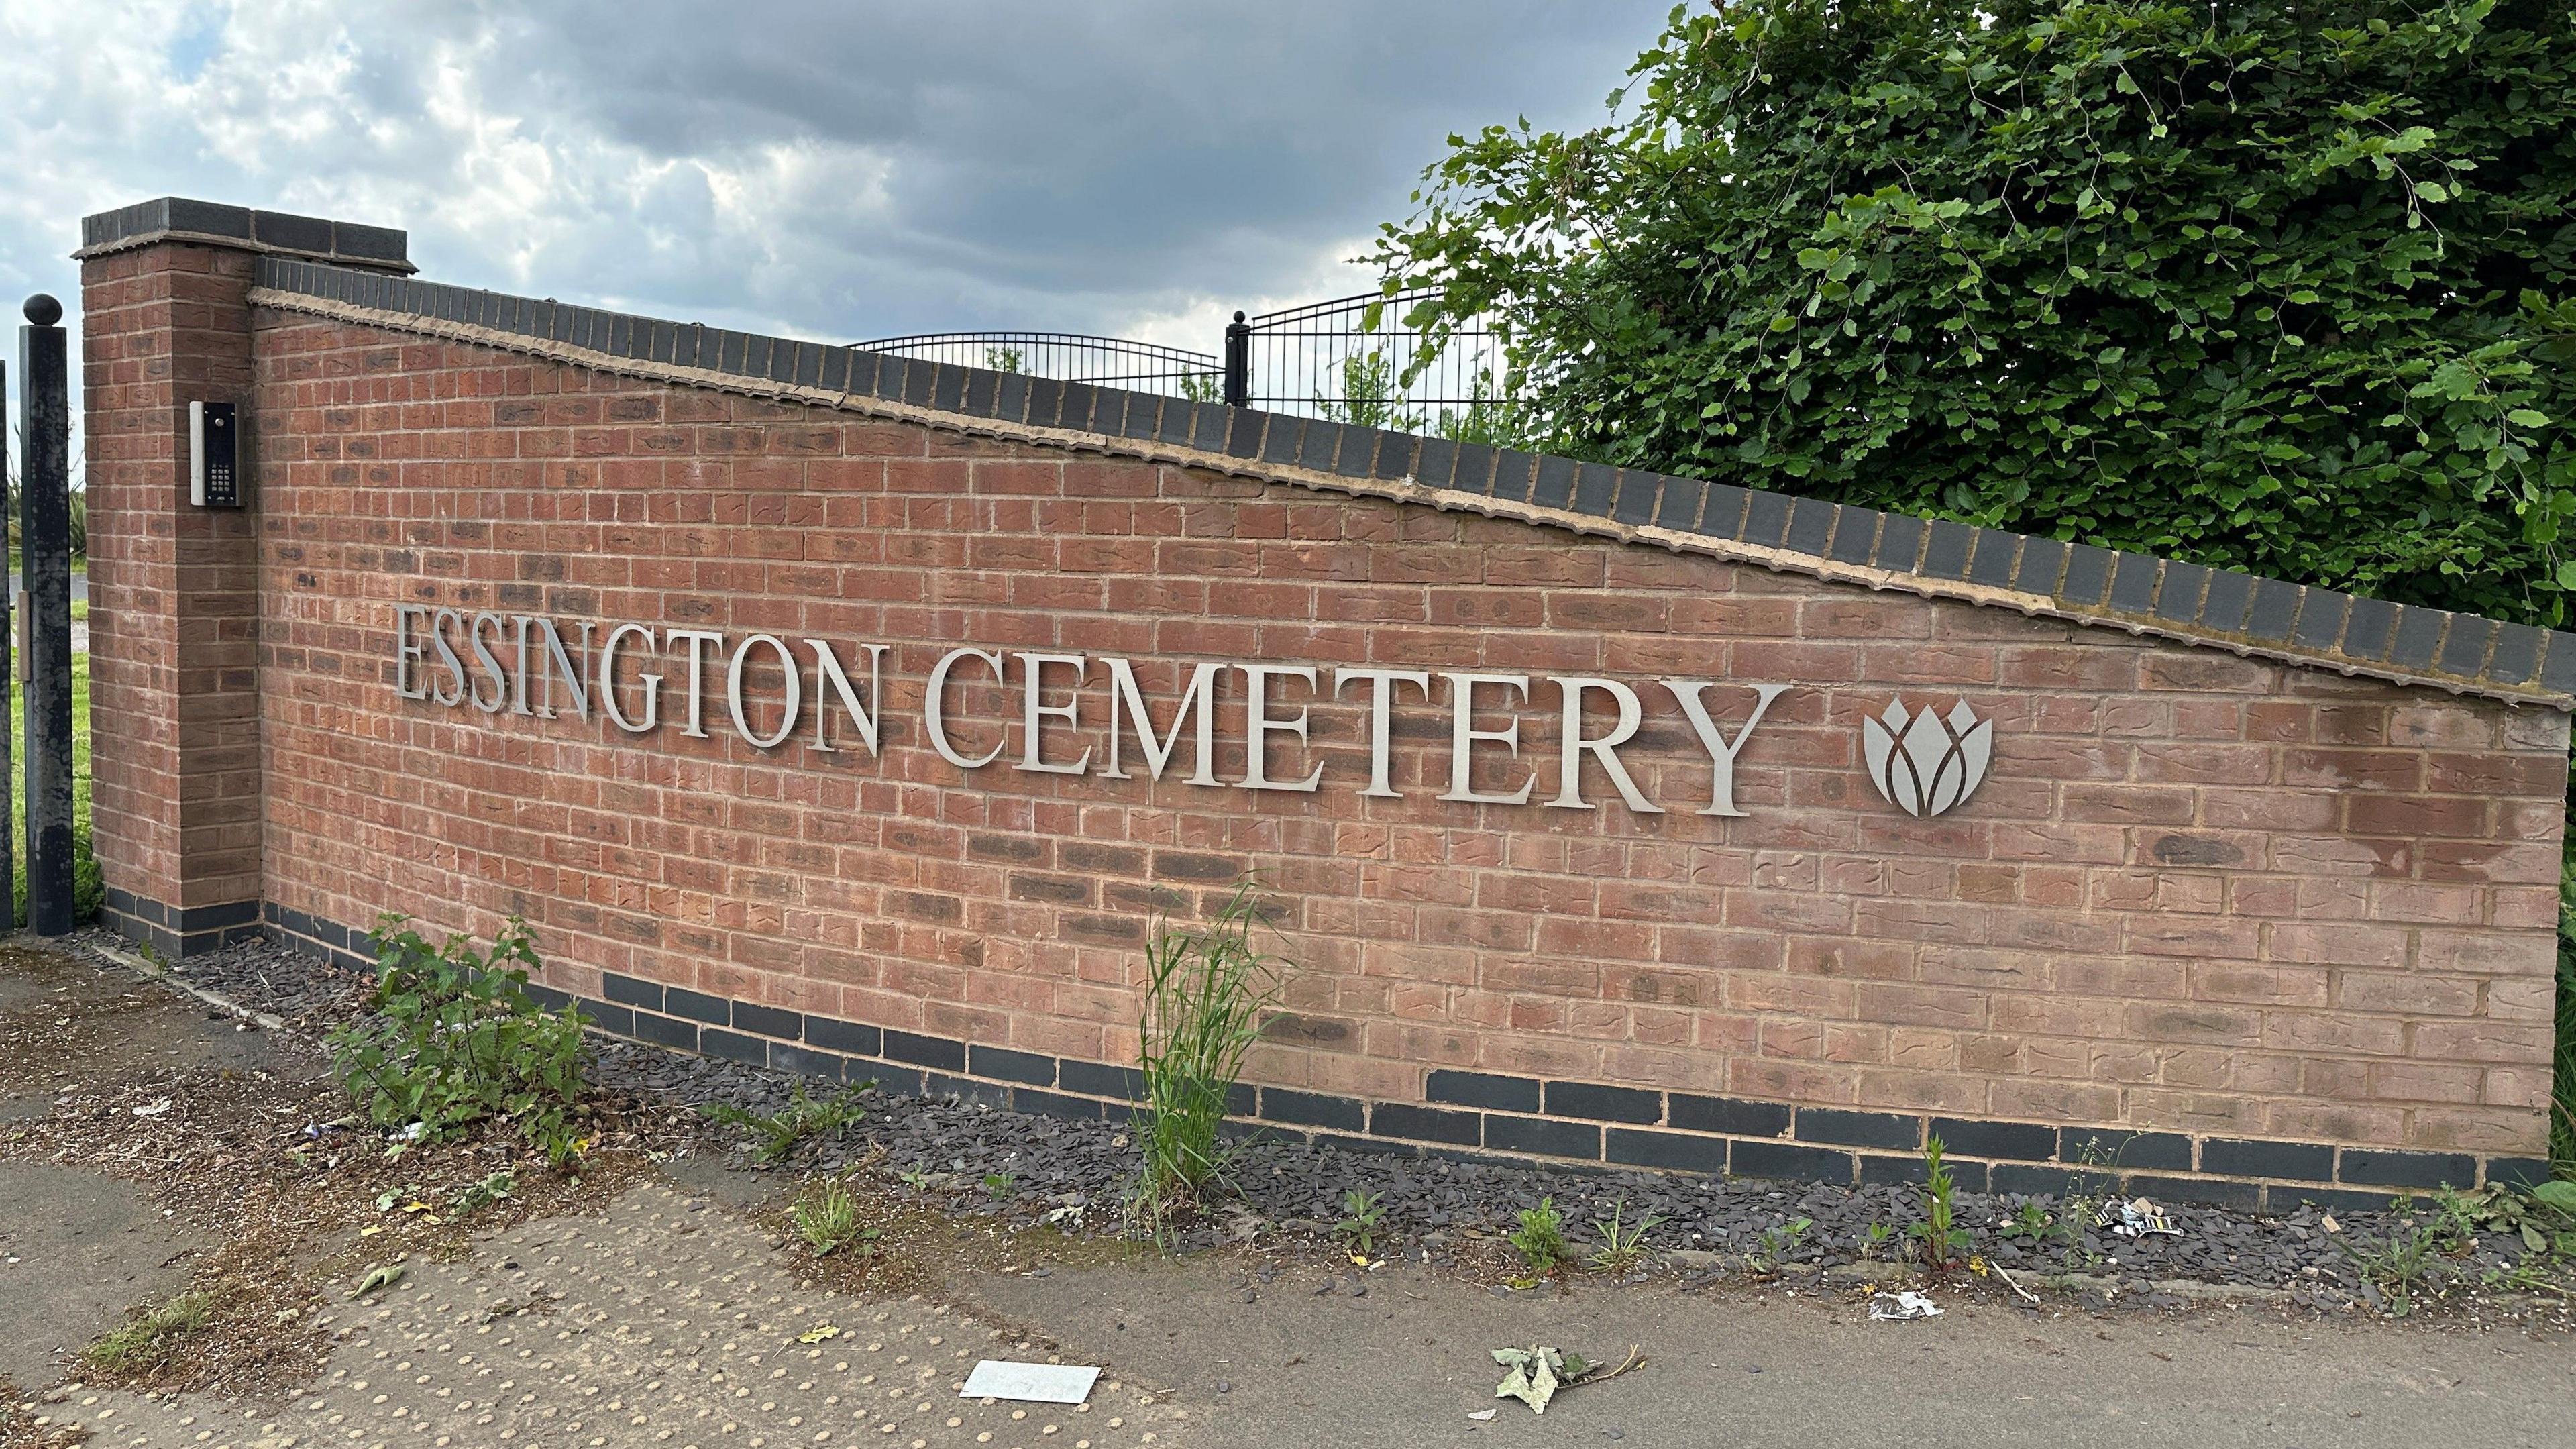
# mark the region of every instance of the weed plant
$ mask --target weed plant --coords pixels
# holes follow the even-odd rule
[[[1230,1150],[1219,1141],[1232,1092],[1259,1031],[1262,1013],[1277,997],[1284,960],[1255,949],[1253,933],[1263,922],[1251,880],[1241,882],[1208,922],[1195,928],[1158,926],[1147,949],[1147,993],[1139,1024],[1140,1093],[1133,1129],[1144,1158],[1134,1205],[1135,1217],[1160,1241],[1169,1223],[1196,1211],[1222,1175]]]
[[[1507,1235],[1507,1240],[1522,1256],[1533,1271],[1542,1274],[1552,1271],[1571,1256],[1571,1249],[1564,1235],[1562,1219],[1551,1198],[1543,1197],[1538,1207],[1520,1210],[1516,1230]]]
[[[809,1095],[801,1081],[792,1088],[790,1100],[775,1114],[760,1114],[730,1102],[707,1103],[701,1110],[714,1121],[741,1129],[750,1135],[754,1161],[765,1166],[783,1159],[804,1142],[834,1136],[865,1117],[860,1095],[875,1085],[872,1080],[820,1099]]]
[[[856,1199],[843,1182],[835,1179],[824,1179],[808,1185],[790,1206],[791,1225],[818,1257],[825,1257],[846,1247],[854,1248],[859,1257],[873,1256],[881,1231],[858,1224]]]
[[[527,992],[528,975],[541,966],[529,932],[515,916],[502,927],[488,954],[477,954],[466,937],[457,934],[436,947],[388,913],[369,935],[379,960],[372,1014],[332,1031],[326,1039],[335,1075],[377,1128],[416,1129],[420,1138],[436,1140],[490,1119],[512,1123],[560,1169],[579,1158],[584,1065],[583,1018],[577,1009],[546,1010]]]
[[[1803,1246],[1805,1236],[1814,1224],[1811,1218],[1800,1216],[1782,1224],[1775,1224],[1765,1228],[1757,1245],[1747,1256],[1748,1269],[1757,1274],[1772,1273],[1781,1262],[1795,1256]],[[1883,1244],[1891,1234],[1883,1224],[1872,1224],[1863,1248],[1863,1257]]]
[[[212,1314],[213,1298],[203,1291],[191,1291],[147,1310],[93,1342],[83,1353],[83,1361],[91,1368],[102,1373],[133,1374],[150,1371],[167,1363],[183,1350],[186,1335],[204,1325]]]
[[[1925,1218],[1909,1231],[1922,1245],[1924,1266],[1935,1273],[1947,1270],[1969,1248],[1970,1234],[1955,1226],[1954,1211],[1955,1185],[1944,1160],[1944,1143],[1936,1133],[1928,1137],[1924,1153],[1927,1175],[1923,1190]]]
[[[1379,1192],[1350,1189],[1344,1195],[1344,1216],[1333,1225],[1332,1234],[1350,1253],[1363,1258],[1375,1256],[1376,1238],[1386,1212]]]
[[[1647,1233],[1665,1220],[1658,1216],[1649,1216],[1632,1225],[1624,1224],[1625,1199],[1615,1202],[1610,1217],[1594,1219],[1594,1229],[1602,1244],[1586,1261],[1594,1271],[1606,1274],[1623,1274],[1645,1263],[1652,1255],[1644,1241]]]

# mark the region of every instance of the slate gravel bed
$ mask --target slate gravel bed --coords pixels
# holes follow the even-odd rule
[[[1552,1197],[1578,1255],[1598,1243],[1593,1223],[1623,1203],[1626,1223],[1659,1217],[1647,1240],[1710,1273],[1827,1268],[1859,1262],[1873,1224],[1893,1232],[1875,1257],[1891,1259],[1923,1211],[1915,1188],[1838,1186],[1414,1158],[1347,1150],[1264,1133],[1242,1143],[1231,1170],[1241,1196],[1183,1239],[1185,1249],[1251,1238],[1257,1228],[1324,1240],[1351,1190],[1379,1193],[1384,1212],[1380,1243],[1438,1263],[1511,1230],[1520,1211]],[[962,1102],[870,1092],[866,1118],[836,1141],[804,1144],[781,1170],[869,1169],[888,1181],[906,1180],[962,1210],[991,1212],[1020,1222],[1071,1221],[1099,1231],[1115,1226],[1137,1161],[1124,1124],[1057,1120]],[[2294,1300],[2335,1308],[2378,1297],[2357,1271],[2352,1252],[2376,1249],[2407,1226],[2395,1213],[2325,1214],[2311,1207],[2280,1218],[2185,1205],[2159,1205],[2181,1236],[2129,1239],[2086,1224],[2076,1239],[2014,1240],[1998,1230],[2030,1201],[2052,1215],[2062,1206],[2046,1197],[1960,1193],[1956,1212],[1977,1253],[2025,1281],[2074,1270],[2120,1284],[2125,1301],[2179,1302],[2149,1288],[2158,1279],[2289,1290]],[[316,1034],[361,1009],[367,980],[281,947],[256,941],[186,960],[177,977]],[[691,1111],[718,1100],[774,1112],[799,1084],[789,1075],[600,1037],[593,1077],[602,1089],[648,1104]],[[2487,1233],[2462,1270],[2511,1269],[2525,1256],[2520,1238]],[[708,1125],[703,1140],[722,1146],[734,1135]]]

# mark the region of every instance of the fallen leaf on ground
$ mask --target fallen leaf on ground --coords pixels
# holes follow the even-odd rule
[[[805,1344],[817,1344],[839,1336],[843,1330],[832,1324],[822,1324],[797,1335],[797,1342]]]
[[[400,1281],[406,1272],[405,1264],[398,1262],[390,1264],[381,1264],[371,1267],[349,1296],[354,1299],[391,1286]]]
[[[1515,1398],[1529,1404],[1535,1414],[1542,1415],[1561,1382],[1564,1359],[1558,1350],[1543,1345],[1527,1350],[1512,1348],[1492,1350],[1492,1358],[1507,1371],[1495,1392],[1496,1398]]]

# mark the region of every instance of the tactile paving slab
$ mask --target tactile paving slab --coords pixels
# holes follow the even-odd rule
[[[216,1394],[142,1395],[71,1386],[42,1407],[46,1423],[86,1428],[95,1447],[243,1449],[504,1449],[534,1446],[637,1446],[641,1449],[782,1449],[788,1446],[883,1445],[906,1449],[1102,1449],[1190,1444],[1190,1412],[1108,1376],[1081,1407],[960,1399],[959,1390],[979,1358],[1026,1356],[1002,1334],[931,1298],[857,1298],[799,1285],[771,1242],[739,1221],[653,1183],[624,1194],[600,1217],[541,1219],[482,1242],[465,1262],[410,1264],[404,1280],[367,1301],[337,1305],[323,1321],[336,1346],[314,1380],[285,1405],[241,1405]],[[813,1344],[798,1339],[828,1325],[840,1332]]]

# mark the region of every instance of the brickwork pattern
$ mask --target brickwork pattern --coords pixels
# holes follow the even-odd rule
[[[2536,1154],[2543,1140],[2567,717],[1493,521],[1126,460],[999,444],[274,311],[257,321],[264,896],[305,918],[363,923],[385,908],[484,933],[503,912],[531,920],[562,989],[597,999],[607,973],[728,1000],[1071,1061],[1128,1060],[1140,950],[1155,911],[1187,911],[1249,870],[1267,885],[1296,971],[1253,1075],[1267,1087],[1420,1104],[1434,1070],[1968,1118],[2483,1154]],[[1621,756],[1665,815],[1632,815],[1594,772],[1591,812],[1448,804],[1446,693],[1395,718],[1395,800],[1365,799],[1362,697],[1314,700],[1306,762],[1284,741],[1272,773],[1328,772],[1315,795],[983,769],[964,779],[919,734],[925,671],[959,644],[1131,656],[1149,693],[1168,701],[1194,660],[1789,682],[1738,769],[1743,819],[1701,817],[1709,763],[1677,718],[1656,714]],[[396,697],[394,627],[403,603],[887,643],[884,755],[661,732],[636,742],[603,723],[448,710]],[[1972,803],[1938,820],[1911,820],[1875,797],[1859,763],[1860,722],[1899,695],[1915,706],[1966,697],[1997,730],[1992,774]],[[1522,719],[1523,762],[1553,781],[1557,702],[1542,685]],[[980,743],[1000,738],[1017,699],[962,686],[951,701]],[[1108,705],[1095,669],[1064,752],[1099,744]],[[1216,773],[1243,775],[1238,688]],[[1517,784],[1498,751],[1478,769],[1483,789]]]
[[[258,545],[251,516],[186,507],[186,400],[248,396],[252,383],[249,304],[254,257],[231,249],[175,245],[85,263],[81,329],[86,417],[93,714],[115,722],[94,732],[94,839],[115,913],[144,909],[128,923],[172,950],[188,935],[254,925],[261,886],[257,679]]]

